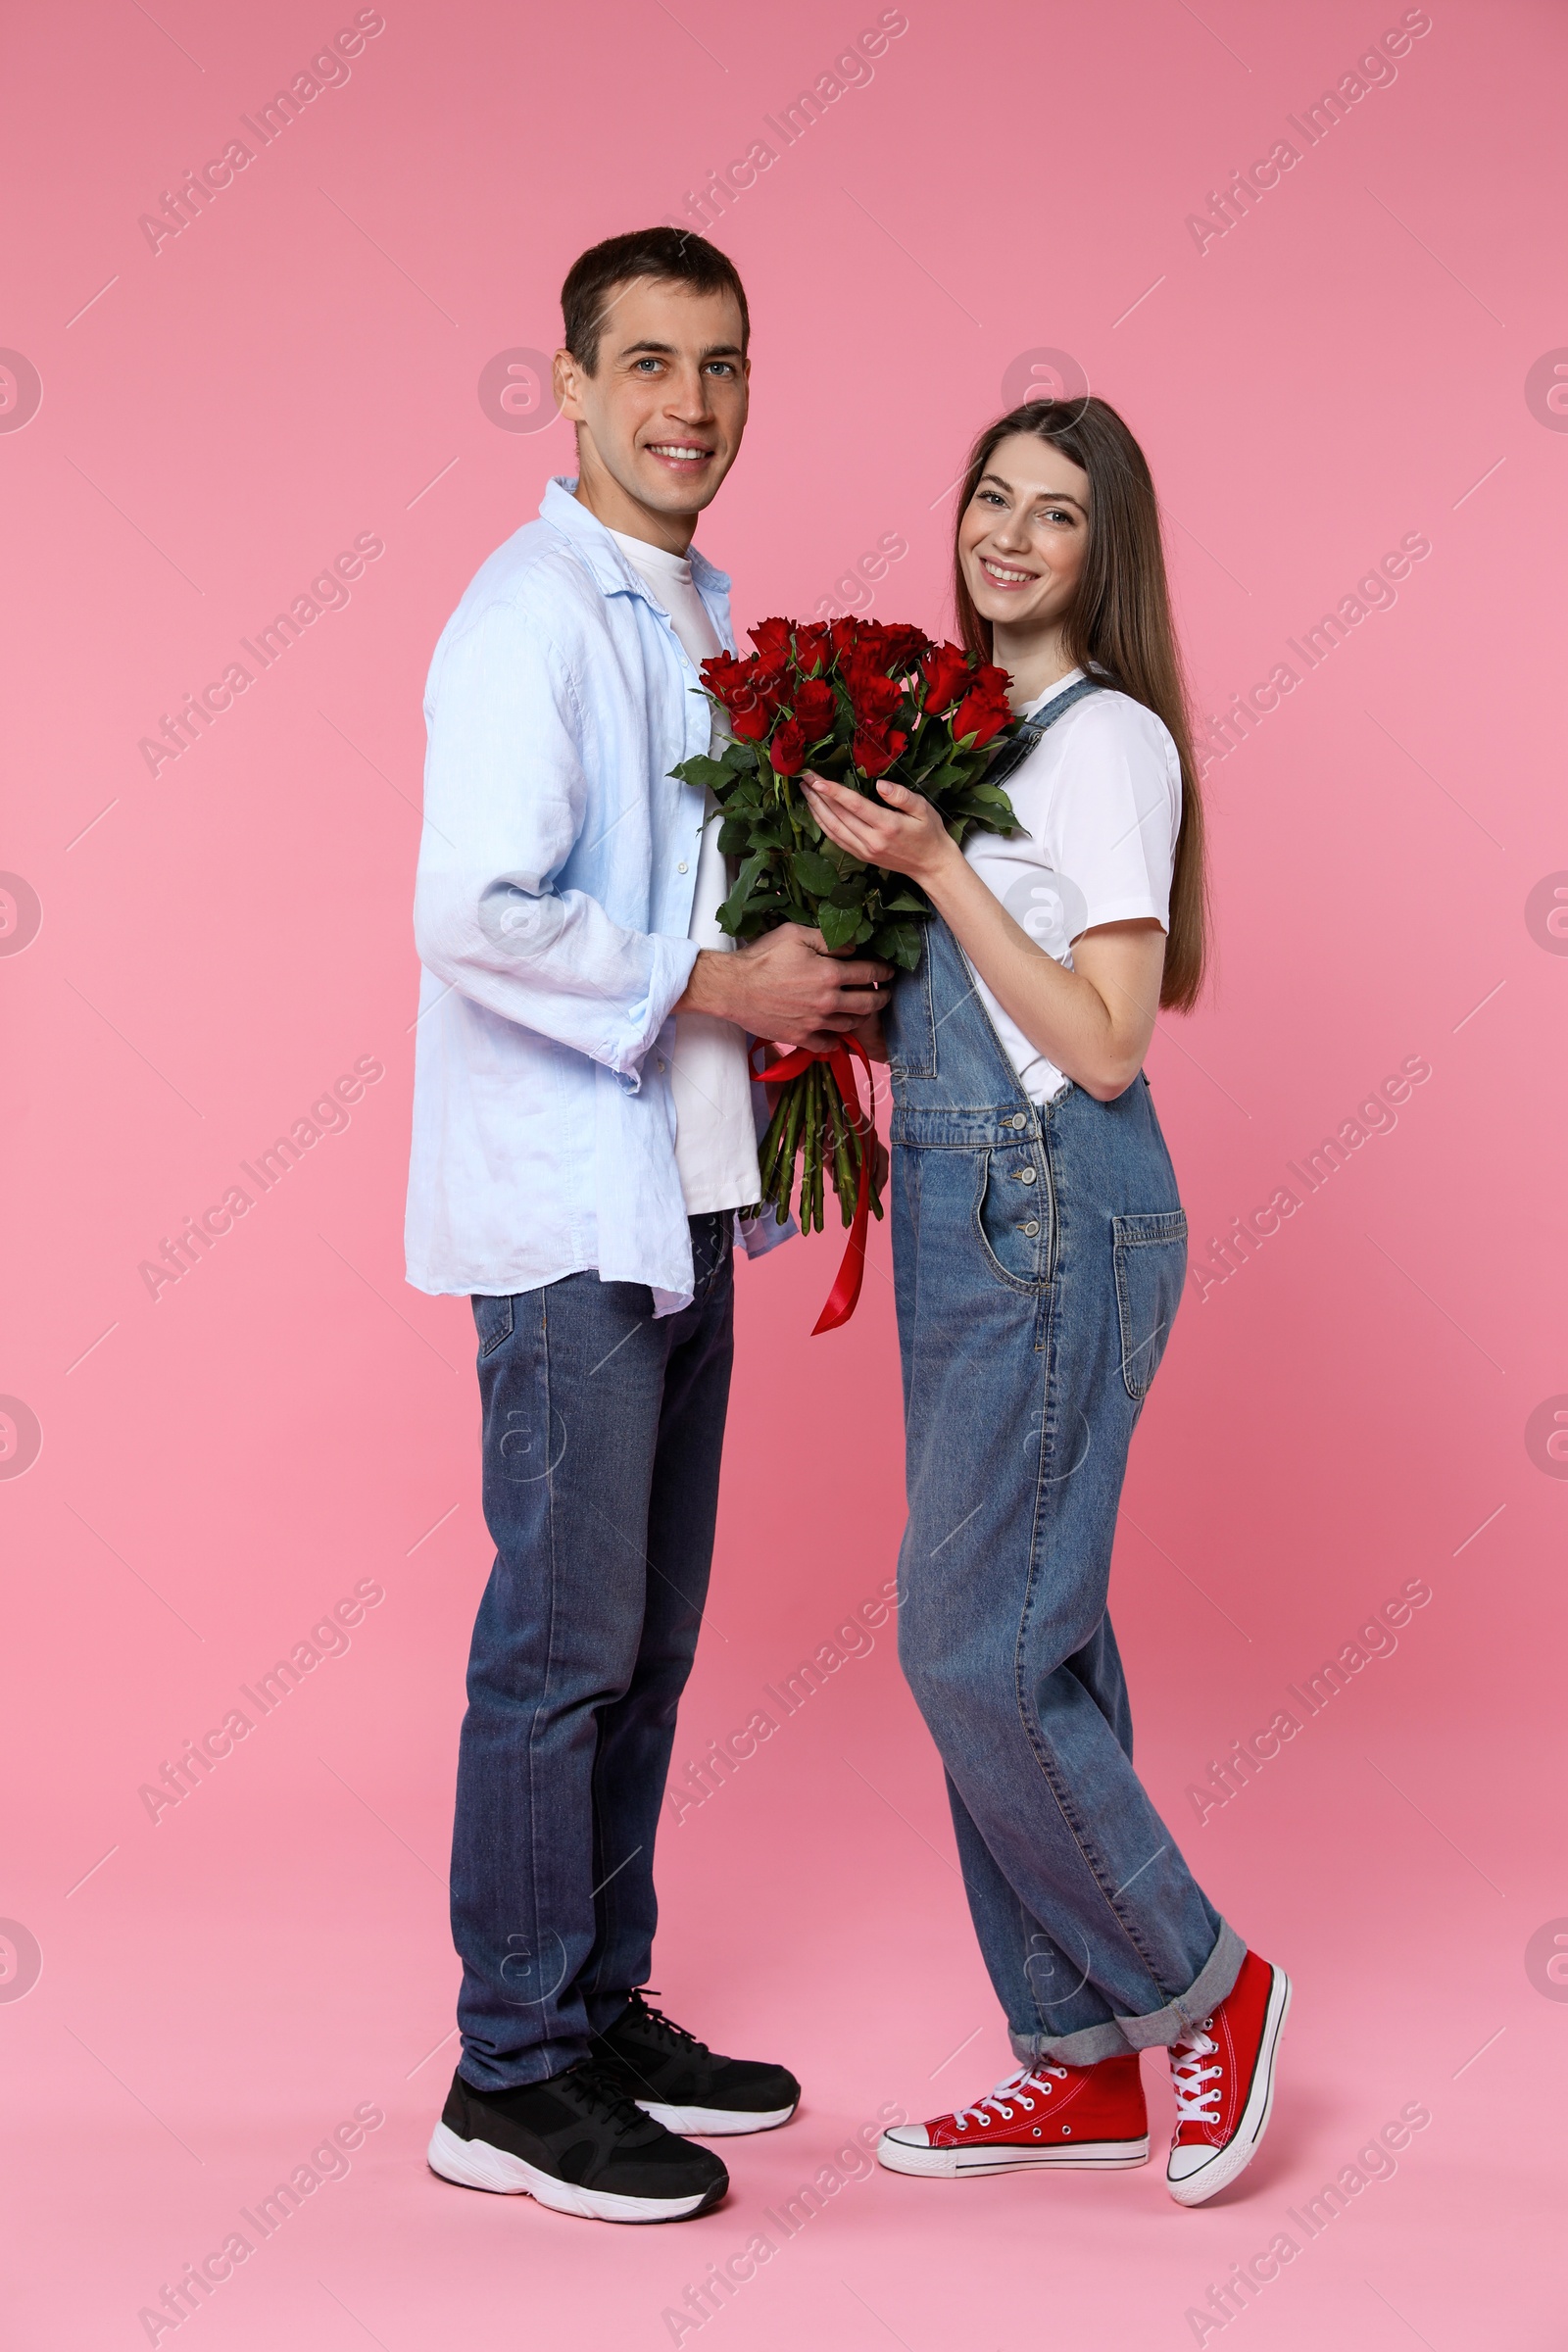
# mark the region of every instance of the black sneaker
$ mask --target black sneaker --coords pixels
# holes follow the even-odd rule
[[[426,2155],[432,2171],[459,2184],[505,2194],[527,2194],[553,2210],[613,2223],[652,2223],[689,2219],[716,2205],[729,2187],[728,2172],[717,2157],[677,2137],[626,2098],[620,2082],[587,2059],[544,2082],[481,2093],[457,2073]]]
[[[595,2062],[617,2077],[637,2105],[670,2132],[703,2135],[727,2135],[774,2129],[790,2121],[801,2097],[801,2083],[782,2066],[721,2057],[648,2004],[641,1990],[633,1990],[622,2014],[593,2040]]]

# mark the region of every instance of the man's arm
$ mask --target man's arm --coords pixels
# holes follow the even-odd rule
[[[686,987],[697,953],[690,940],[627,929],[581,889],[558,890],[556,878],[578,841],[588,812],[589,789],[581,759],[582,722],[552,615],[510,602],[485,608],[445,652],[437,687],[426,772],[425,818],[416,895],[415,923],[418,955],[426,967],[489,1010],[590,1055],[623,1077],[635,1079],[643,1056]]]

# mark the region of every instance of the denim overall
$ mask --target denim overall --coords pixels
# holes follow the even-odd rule
[[[1128,1692],[1106,1607],[1108,1573],[1129,1442],[1182,1294],[1187,1225],[1146,1077],[1103,1103],[1069,1082],[1043,1107],[1025,1097],[950,930],[932,918],[919,969],[899,981],[885,1021],[894,1098],[892,1229],[906,1415],[908,1520],[900,1557],[900,1660],[944,1761],[960,1861],[978,1939],[1019,2058],[1082,2064],[1177,2039],[1231,1990],[1247,1947],[1204,1897],[1134,1772]],[[1032,739],[1095,685],[1084,680],[1030,727]]]

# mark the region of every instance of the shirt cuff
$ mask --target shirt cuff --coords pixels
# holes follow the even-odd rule
[[[626,1094],[640,1091],[642,1061],[670,1017],[676,1003],[686,990],[699,952],[696,942],[655,933],[650,935],[651,961],[646,994],[629,1008],[625,1024],[612,1038],[605,1058]]]

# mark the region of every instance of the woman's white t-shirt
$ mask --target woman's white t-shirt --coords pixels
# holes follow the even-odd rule
[[[966,859],[1024,931],[1057,961],[1072,969],[1071,943],[1088,928],[1115,921],[1151,916],[1168,931],[1170,887],[1182,806],[1180,765],[1175,744],[1162,722],[1146,707],[1120,692],[1103,689],[1083,698],[1055,723],[1003,785],[1025,831],[1011,839],[976,830],[965,843]],[[1066,1083],[1062,1072],[1027,1039],[977,976],[977,990],[1027,1097],[1046,1102]],[[1019,714],[1035,718],[1084,674],[1074,669]]]

